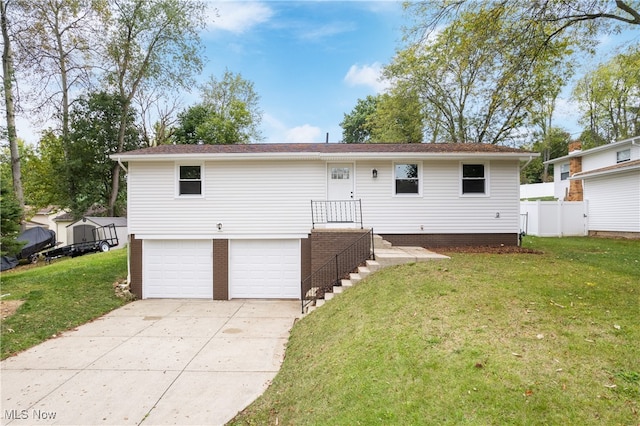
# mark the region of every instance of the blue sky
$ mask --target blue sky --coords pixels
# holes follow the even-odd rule
[[[397,49],[401,46],[402,26],[409,23],[398,1],[239,1],[221,1],[207,0],[209,7],[208,24],[202,35],[206,60],[199,82],[207,81],[211,75],[220,78],[227,69],[254,83],[254,88],[261,98],[260,106],[264,114],[261,126],[264,142],[324,142],[327,132],[331,143],[342,140],[341,120],[354,108],[358,99],[381,92],[386,88],[378,79],[382,67],[391,61]],[[576,71],[576,78],[620,51],[627,44],[640,42],[640,29],[635,29],[616,36],[608,35],[601,37],[596,57],[587,59]],[[576,121],[579,113],[570,99],[571,85],[561,95],[556,109],[555,122],[578,137],[580,129]],[[38,126],[30,125],[24,117],[18,117],[18,136],[32,143],[36,143]],[[182,109],[199,101],[197,90],[181,94]]]
[[[214,16],[202,38],[206,48],[207,64],[203,73],[204,79],[213,74],[219,78],[226,68],[254,83],[255,90],[261,97],[260,105],[263,111],[262,131],[266,142],[325,142],[327,132],[331,142],[341,141],[342,133],[339,125],[344,114],[352,110],[358,99],[384,90],[384,85],[377,81],[382,65],[389,62],[400,42],[403,13],[400,3],[387,1],[368,2],[364,1],[335,2],[331,1],[276,1],[254,2],[235,1],[213,2],[209,5],[218,9],[218,17]]]

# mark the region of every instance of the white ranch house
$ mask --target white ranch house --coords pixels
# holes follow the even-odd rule
[[[573,201],[583,201],[587,203],[586,224],[589,235],[607,235],[640,238],[640,137],[635,137],[582,151],[579,143],[570,146],[569,155],[546,162],[554,165],[554,196],[560,200]]]
[[[459,144],[247,144],[243,145],[166,145],[113,155],[127,173],[130,280],[132,291],[140,298],[202,298],[213,299],[250,298],[301,298],[301,281],[351,240],[370,229],[395,245],[434,247],[469,245],[517,245],[519,241],[519,175],[521,164],[538,155],[522,150],[491,145]]]

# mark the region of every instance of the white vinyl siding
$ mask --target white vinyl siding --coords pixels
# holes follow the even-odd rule
[[[129,201],[128,210],[129,230],[130,234],[165,236],[169,238],[234,238],[239,235],[249,238],[272,238],[268,236],[306,235],[312,230],[310,200],[327,200],[327,162],[318,160],[264,161],[220,161],[205,161],[204,197],[198,198],[178,198],[174,196],[175,162],[132,162],[128,165]],[[460,160],[438,160],[418,161],[409,158],[394,160],[359,160],[353,162],[356,199],[362,199],[364,227],[372,227],[376,233],[517,233],[519,229],[519,163],[514,160],[500,160],[484,161],[488,196],[480,197],[461,197]],[[394,165],[399,163],[418,163],[421,193],[403,197],[394,196]],[[378,178],[372,178],[372,169],[378,170]],[[222,231],[218,231],[217,223],[222,223]],[[468,162],[478,164],[471,157]]]
[[[584,179],[584,197],[589,203],[589,213],[588,224],[590,231],[607,231],[640,232],[640,174],[637,170],[611,175]]]
[[[364,227],[373,227],[375,233],[517,233],[519,229],[519,168],[516,161],[497,161],[485,162],[486,173],[490,173],[491,179],[487,181],[491,197],[460,197],[460,161],[451,160],[421,161],[422,197],[394,197],[388,189],[393,186],[393,163],[386,161],[362,161],[357,163],[358,183],[358,198],[362,199]],[[373,179],[370,172],[375,168],[378,172],[378,177]]]
[[[319,161],[228,162],[222,161],[205,162],[205,175],[204,196],[200,198],[174,198],[174,162],[142,163],[130,163],[128,176],[129,200],[128,208],[129,232],[138,235],[220,235],[216,224],[221,223],[224,233],[252,235],[261,234],[307,234],[311,227],[310,200],[326,200],[326,163]]]

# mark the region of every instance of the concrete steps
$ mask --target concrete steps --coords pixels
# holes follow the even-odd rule
[[[383,268],[400,264],[431,261],[436,260],[445,260],[450,258],[425,249],[421,247],[395,247],[389,242],[377,235],[374,235],[374,247],[376,260],[367,260],[365,265],[359,266],[355,272],[349,274],[349,279],[341,279],[341,286],[333,286],[333,293],[325,293],[324,299],[317,299],[314,306],[307,307],[307,314],[322,306],[328,301],[347,290],[347,289],[356,285],[365,278],[371,274]]]

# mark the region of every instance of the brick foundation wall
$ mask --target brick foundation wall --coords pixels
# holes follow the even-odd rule
[[[454,247],[473,246],[498,246],[502,245],[509,246],[518,246],[518,234],[380,234],[383,238],[391,243],[395,246],[416,246],[428,248]]]
[[[342,251],[369,230],[356,229],[352,230],[329,230],[313,230],[310,237],[311,265],[311,271],[315,271],[336,255]]]
[[[229,284],[228,280],[229,270],[228,260],[229,240],[225,239],[213,239],[213,300],[229,300]]]
[[[311,266],[311,238],[302,238],[301,241],[301,275],[300,279],[301,281],[311,274],[312,271]]]
[[[138,239],[137,240],[133,234],[130,237],[129,245],[130,279],[130,292],[136,296],[139,300],[143,297],[142,290],[142,281],[143,257],[142,240]]]

